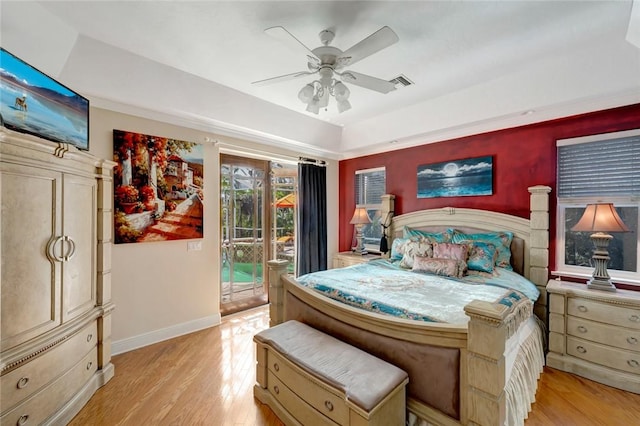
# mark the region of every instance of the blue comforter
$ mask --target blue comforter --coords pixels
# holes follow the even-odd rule
[[[498,301],[508,304],[510,300],[528,297],[534,302],[540,294],[534,284],[514,272],[498,267],[493,274],[471,275],[460,279],[415,272],[404,269],[384,259],[380,259],[345,268],[316,272],[301,276],[297,280],[300,284],[313,289],[335,300],[370,311],[408,319],[455,324],[466,324],[469,319],[464,312],[463,307],[473,300],[492,302]]]

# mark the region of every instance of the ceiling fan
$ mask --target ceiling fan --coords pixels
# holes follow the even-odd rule
[[[395,89],[395,83],[353,71],[343,69],[399,41],[398,35],[386,25],[345,51],[330,45],[335,35],[332,30],[323,30],[319,34],[322,45],[312,50],[306,46],[284,28],[279,26],[266,29],[265,33],[281,41],[296,51],[305,55],[308,61],[308,71],[302,71],[253,82],[252,84],[261,85],[271,84],[311,75],[318,74],[319,78],[304,86],[298,94],[298,98],[307,105],[307,111],[318,114],[320,108],[327,107],[329,100],[329,96],[335,96],[339,113],[352,108],[348,100],[350,92],[344,81],[361,87],[385,94]]]

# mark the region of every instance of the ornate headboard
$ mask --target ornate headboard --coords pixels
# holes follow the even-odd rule
[[[513,233],[514,237],[512,244],[512,264],[515,270],[533,282],[540,291],[541,295],[536,305],[536,313],[541,319],[546,319],[546,285],[548,281],[549,249],[549,195],[551,188],[547,186],[534,186],[527,189],[530,193],[530,218],[528,219],[496,212],[475,209],[447,207],[413,212],[393,217],[388,234],[390,236],[389,247],[391,247],[393,239],[401,236],[404,226],[435,232],[444,230],[448,228],[456,228],[463,232],[472,231],[508,231]],[[393,196],[389,196],[387,207],[393,209]]]

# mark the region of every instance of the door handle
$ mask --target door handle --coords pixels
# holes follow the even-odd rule
[[[56,245],[60,242],[64,240],[64,236],[59,236],[54,239],[50,241],[47,247],[47,252],[49,256],[49,258],[59,262],[64,262],[64,258],[63,257],[56,254]]]
[[[73,239],[72,239],[68,236],[64,236],[64,241],[67,242],[68,246],[69,246],[69,250],[68,254],[63,257],[64,261],[68,261],[72,259],[75,254],[76,250],[76,245]]]

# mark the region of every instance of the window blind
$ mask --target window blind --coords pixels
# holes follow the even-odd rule
[[[376,206],[382,203],[382,197],[385,193],[386,175],[384,168],[379,168],[375,169],[369,169],[356,171],[355,178],[355,198],[357,206]]]
[[[564,145],[558,145],[558,151],[557,190],[559,198],[592,197],[605,196],[636,197],[640,196],[640,134],[615,139],[590,141],[592,142]]]

